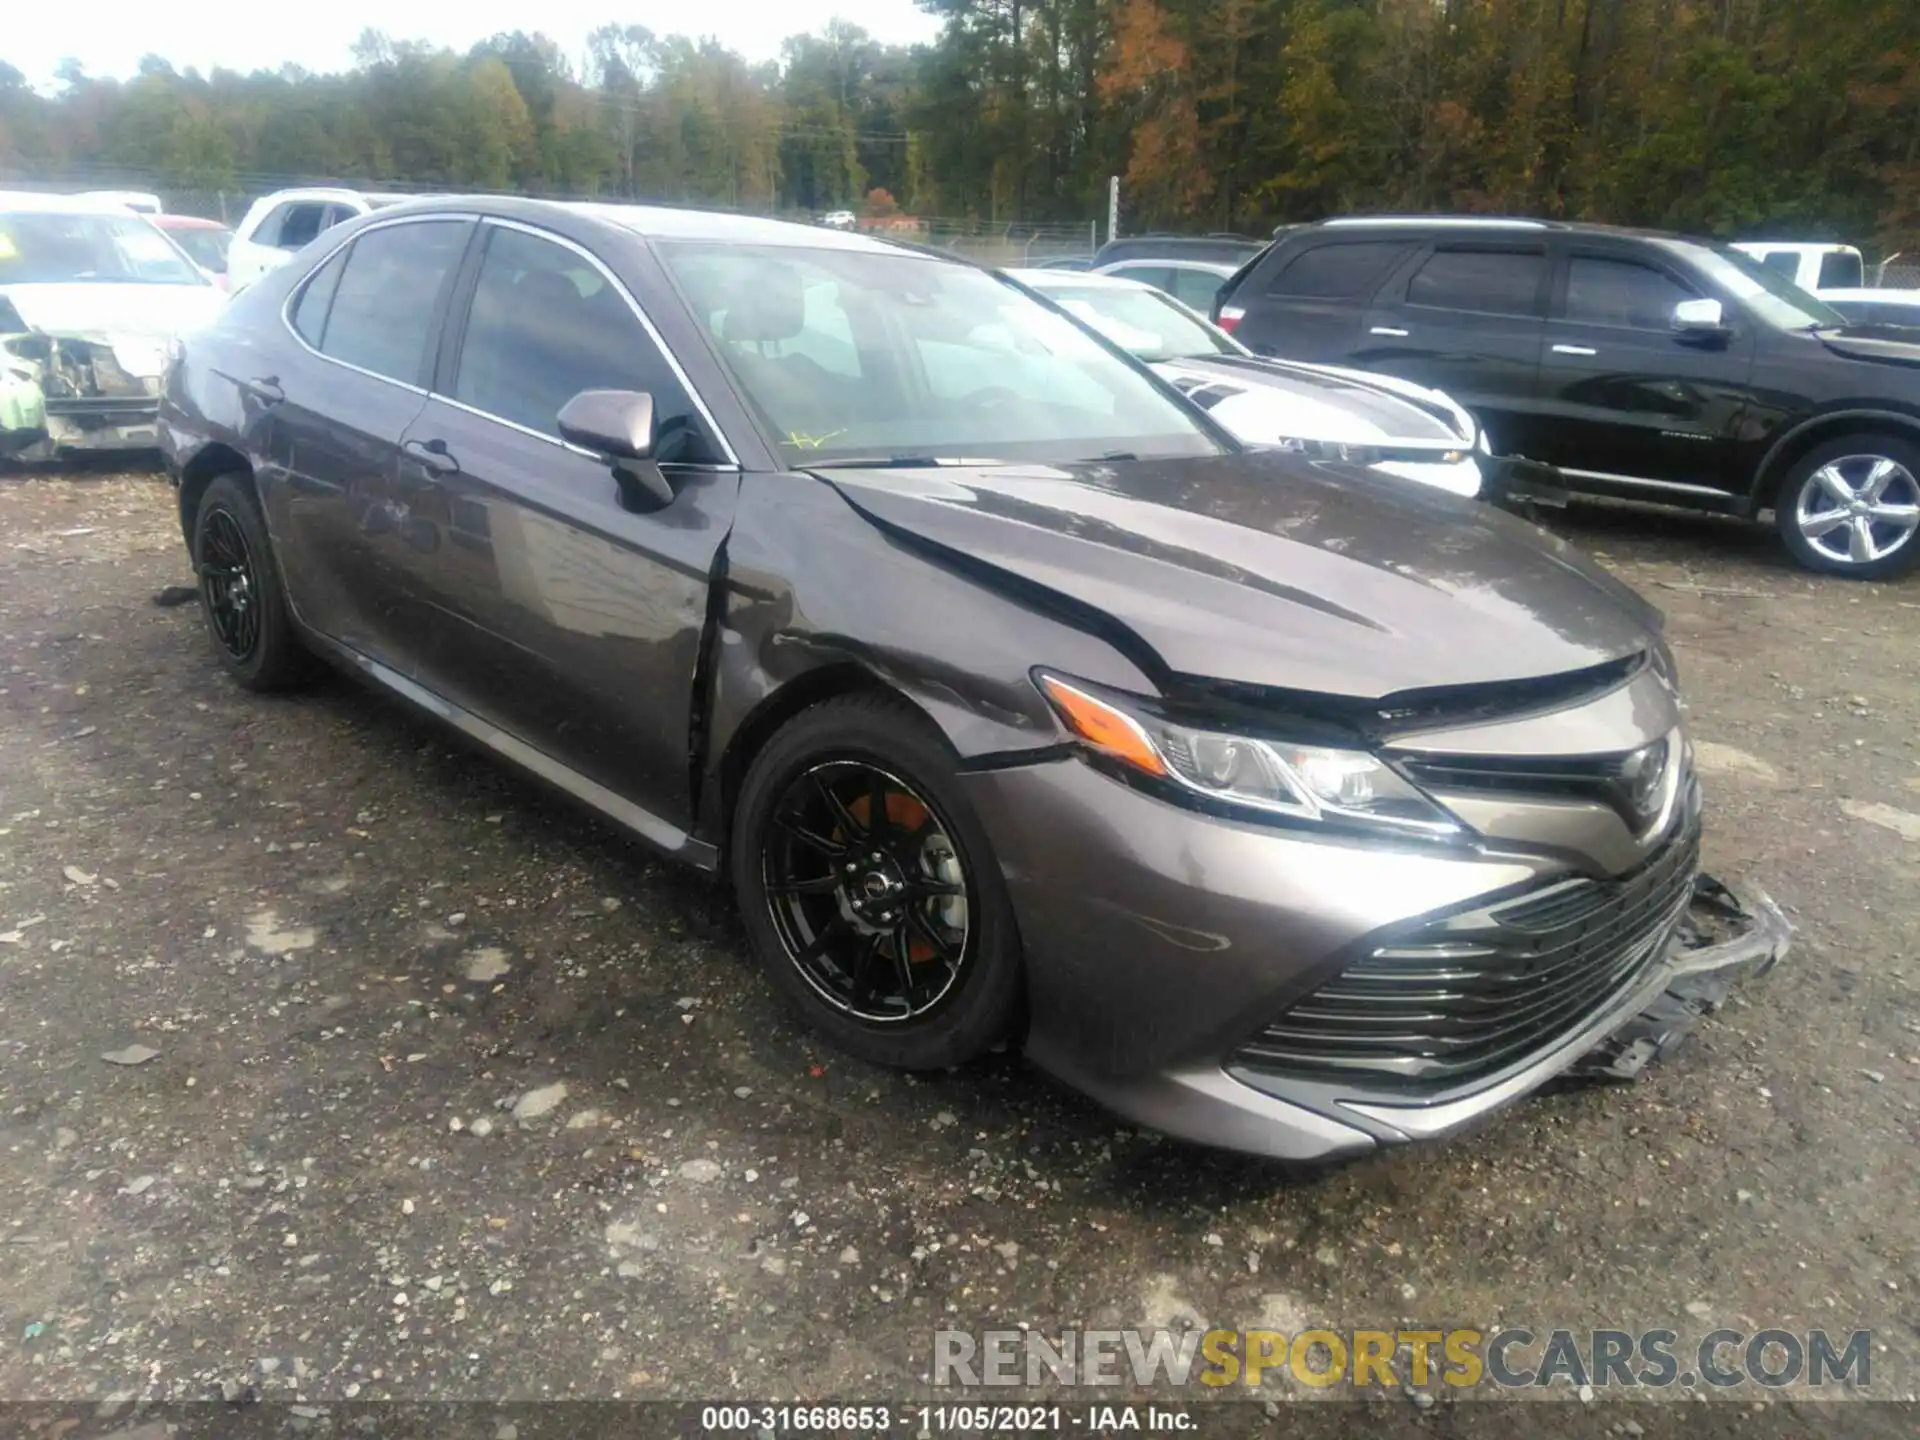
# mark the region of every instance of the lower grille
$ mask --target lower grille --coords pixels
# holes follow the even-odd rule
[[[1302,998],[1234,1053],[1231,1064],[1259,1071],[1389,1079],[1397,1090],[1438,1090],[1488,1076],[1569,1034],[1641,977],[1659,958],[1689,899],[1698,863],[1699,831],[1693,819],[1638,871],[1611,881],[1575,879],[1435,922],[1377,949]]]

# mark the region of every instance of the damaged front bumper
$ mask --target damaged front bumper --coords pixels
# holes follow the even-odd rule
[[[160,379],[157,367],[140,364],[141,373],[123,362],[124,343],[27,334],[0,336],[0,458],[42,460],[69,453],[149,450],[157,447]],[[139,361],[149,359],[141,345]]]
[[[1695,877],[1692,900],[1675,933],[1666,960],[1667,985],[1640,1011],[1576,1061],[1567,1073],[1572,1077],[1628,1080],[1674,1051],[1698,1022],[1723,1006],[1738,982],[1768,973],[1787,955],[1793,929],[1778,905],[1756,885],[1731,886],[1703,873]]]

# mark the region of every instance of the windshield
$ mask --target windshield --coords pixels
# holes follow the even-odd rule
[[[48,283],[107,282],[204,285],[207,281],[152,224],[132,216],[78,212],[0,213],[0,285]]]
[[[191,227],[168,230],[169,235],[197,265],[208,271],[221,272],[227,269],[227,254],[232,232],[222,228]]]
[[[794,466],[891,457],[1065,461],[1125,454],[1163,456],[1215,453],[1222,447],[1191,412],[1073,323],[984,271],[908,253],[668,242],[659,248],[717,354]]]
[[[1742,302],[1764,322],[1786,330],[1845,325],[1845,317],[1800,287],[1792,278],[1743,253],[1730,248],[1681,242],[1675,246],[1706,272],[1707,276]]]
[[[1069,313],[1097,329],[1111,341],[1147,363],[1181,359],[1196,359],[1245,354],[1244,350],[1223,333],[1206,324],[1158,290],[1110,285],[1079,285],[1049,281],[1038,288]]]

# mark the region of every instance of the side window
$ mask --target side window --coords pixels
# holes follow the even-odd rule
[[[316,349],[321,349],[328,313],[346,263],[346,256],[344,251],[333,257],[307,281],[292,312],[292,324],[298,334]]]
[[[1184,304],[1204,315],[1210,312],[1219,289],[1225,278],[1208,271],[1193,269],[1175,269],[1172,273],[1172,295]]]
[[[277,246],[286,216],[293,207],[290,203],[283,203],[266,214],[248,238],[254,243],[266,246]]]
[[[1686,300],[1699,298],[1695,290],[1642,263],[1626,260],[1575,255],[1570,260],[1564,318],[1575,323],[1653,330],[1667,330],[1675,306]]]
[[[332,358],[407,384],[421,384],[439,295],[458,263],[467,231],[466,221],[432,220],[405,223],[372,230],[354,239],[347,253],[343,272],[337,282],[320,349]]]
[[[1823,289],[1860,288],[1864,282],[1862,261],[1859,256],[1842,252],[1831,252],[1822,256],[1817,279],[1817,287]]]
[[[323,203],[297,202],[286,207],[274,245],[284,250],[295,251],[310,243],[323,230],[327,207]]]
[[[557,414],[576,394],[588,389],[620,389],[649,393],[654,400],[658,460],[696,461],[713,458],[694,418],[690,398],[653,340],[621,294],[594,265],[569,248],[519,230],[492,226],[476,282],[451,391],[452,398],[483,412],[557,438]]]
[[[1407,297],[1408,304],[1449,310],[1517,316],[1539,315],[1539,289],[1546,267],[1544,252],[1485,249],[1448,249],[1434,252],[1409,281]]]
[[[1768,268],[1792,278],[1797,276],[1799,269],[1799,257],[1797,253],[1786,251],[1772,251],[1761,257],[1760,263]]]
[[[1398,241],[1326,243],[1299,253],[1274,276],[1266,290],[1268,295],[1321,300],[1358,300],[1370,297],[1391,269],[1407,252],[1411,245]]]

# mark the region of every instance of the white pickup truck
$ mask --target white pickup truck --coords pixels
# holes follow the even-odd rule
[[[1789,277],[1803,289],[1820,296],[1830,290],[1853,290],[1866,286],[1862,252],[1854,246],[1832,243],[1771,242],[1734,242],[1732,247]]]

